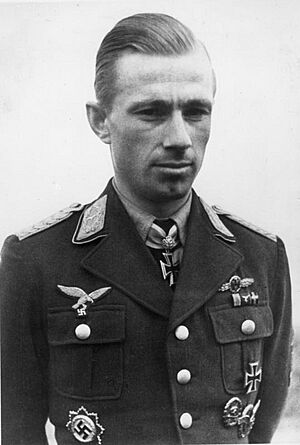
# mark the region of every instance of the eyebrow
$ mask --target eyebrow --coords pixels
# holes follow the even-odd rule
[[[129,108],[129,111],[134,111],[137,109],[145,107],[166,108],[171,109],[173,106],[173,102],[161,99],[148,99],[150,100],[144,99],[146,100],[140,100],[132,103]],[[188,107],[205,107],[210,110],[212,107],[212,102],[206,99],[190,99],[186,101],[179,101],[178,103],[179,107],[183,108]]]

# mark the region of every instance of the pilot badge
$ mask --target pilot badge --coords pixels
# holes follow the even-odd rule
[[[105,428],[99,423],[98,415],[95,413],[90,413],[82,406],[76,411],[69,411],[69,420],[66,426],[68,429],[79,442],[86,443],[92,442],[93,440],[97,439],[98,445],[102,445],[101,436],[104,432]]]

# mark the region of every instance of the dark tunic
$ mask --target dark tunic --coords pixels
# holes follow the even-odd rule
[[[107,201],[99,216],[92,212],[85,218],[88,206],[81,210],[72,211],[67,218],[20,240],[14,235],[7,239],[3,248],[1,273],[2,328],[2,445],[40,445],[47,443],[44,428],[48,415],[56,430],[56,438],[59,445],[73,445],[83,443],[110,445],[131,445],[269,442],[278,423],[287,393],[290,369],[291,311],[289,271],[284,246],[280,239],[273,240],[225,216],[209,215],[194,192],[182,265],[175,294],[163,280],[159,268],[142,240],[112,187],[106,188]],[[226,404],[232,397],[238,397],[244,408],[261,400],[252,431],[243,438],[240,433],[241,413],[233,426],[224,426],[223,413]],[[105,287],[111,288],[92,303],[88,302],[82,314],[72,307],[78,300],[59,289],[57,285],[80,288],[86,295]],[[237,292],[242,304],[234,306],[231,289],[219,290],[234,275],[255,280]],[[91,332],[86,339],[79,339],[76,329],[79,325],[87,325]],[[255,384],[245,385],[246,372]],[[250,321],[250,332],[245,332],[245,321]],[[259,298],[250,300],[249,294]]]

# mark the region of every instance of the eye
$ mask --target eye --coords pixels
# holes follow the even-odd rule
[[[138,112],[139,115],[151,116],[155,116],[160,114],[159,110],[155,108],[145,108],[147,109],[143,109]]]
[[[201,121],[205,116],[210,115],[210,110],[200,107],[189,107],[183,111],[184,117],[189,120],[196,121]]]
[[[167,110],[163,107],[157,106],[149,106],[135,110],[133,113],[141,119],[146,121],[159,120],[163,119],[166,115],[167,114]]]

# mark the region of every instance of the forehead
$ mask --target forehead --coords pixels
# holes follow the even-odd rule
[[[213,96],[213,77],[211,64],[206,54],[203,50],[199,50],[185,55],[175,56],[156,56],[132,53],[123,55],[116,63],[115,72],[115,96],[150,96],[156,98],[163,98],[170,99],[174,96],[191,95],[191,96],[200,95]]]

